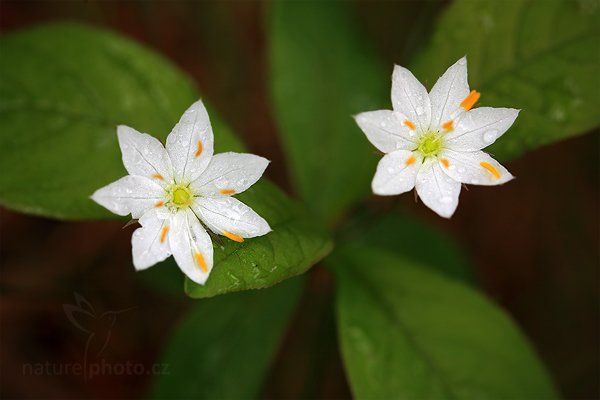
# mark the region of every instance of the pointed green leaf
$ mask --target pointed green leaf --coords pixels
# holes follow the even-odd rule
[[[466,285],[382,248],[366,244],[354,244],[336,252],[331,260],[338,281],[337,304],[339,333],[344,361],[354,395],[358,398],[413,399],[552,399],[558,398],[543,367],[523,336],[508,317],[488,300]]]
[[[412,64],[415,74],[425,82],[434,82],[451,64],[464,55],[468,56],[469,79],[471,87],[481,92],[481,105],[518,108],[523,109],[514,126],[488,150],[502,159],[512,158],[543,145],[584,133],[599,125],[600,83],[598,76],[600,69],[600,52],[597,47],[600,40],[600,9],[594,1],[551,0],[541,1],[517,0],[506,2],[491,0],[456,0],[450,5],[436,26],[431,41]]]
[[[251,239],[247,239],[241,244],[225,239],[215,245],[214,254],[214,267],[208,280],[204,285],[199,285],[186,278],[185,290],[190,297],[197,298],[211,297],[220,294],[243,290],[264,288],[275,284],[284,279],[303,273],[330,252],[332,246],[325,232],[315,223],[315,219],[309,215],[303,207],[288,200],[280,190],[268,182],[260,182],[237,197],[243,202],[252,205],[253,209],[269,221],[273,231],[267,235]]]
[[[199,96],[190,81],[172,65],[153,52],[110,32],[74,24],[54,24],[0,37],[0,114],[0,201],[1,205],[24,212],[65,219],[100,218],[116,217],[89,199],[94,191],[126,174],[117,141],[116,125],[125,124],[164,140],[181,115]],[[238,244],[222,238],[223,244],[215,243],[215,267],[205,288],[189,284],[185,288],[192,297],[207,297],[230,291],[267,287],[305,271],[328,252],[331,244],[316,220],[273,185],[264,180],[238,197],[265,218],[275,231],[267,235]],[[241,151],[243,147],[211,111],[216,151]]]
[[[126,174],[117,141],[116,126],[125,124],[164,140],[183,112],[199,97],[191,82],[170,63],[155,53],[111,32],[75,24],[53,24],[6,35],[0,38],[0,170],[0,204],[22,212],[64,219],[101,218],[119,218],[88,199],[94,191]],[[217,145],[222,149],[240,149],[239,142],[212,116]]]
[[[370,191],[370,184],[377,159],[376,152],[356,125],[352,117],[359,112],[381,108],[389,101],[389,79],[392,67],[382,68],[368,45],[356,31],[356,24],[346,2],[271,1],[267,18],[267,27],[269,42],[269,62],[272,100],[285,151],[290,162],[290,171],[297,189],[307,203],[321,215],[332,221]]]
[[[199,302],[181,324],[170,339],[160,363],[166,367],[166,374],[157,377],[151,390],[151,398],[158,399],[188,398],[201,399],[247,399],[258,398],[263,378],[279,344],[288,320],[292,313],[301,293],[302,279],[292,279],[281,285],[265,290],[240,293]]]
[[[459,244],[446,232],[398,210],[392,210],[383,217],[367,212],[354,218],[350,226],[342,227],[339,242],[350,242],[402,254],[407,260],[428,266],[445,275],[469,284],[474,285],[476,280],[467,256]]]

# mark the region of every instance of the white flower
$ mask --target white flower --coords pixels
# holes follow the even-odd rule
[[[395,195],[410,191],[415,187],[419,196],[426,205],[442,217],[450,218],[457,207],[461,184],[498,185],[510,180],[514,177],[495,160],[480,150],[491,144],[513,124],[520,110],[484,107],[471,109],[481,95],[474,90],[470,91],[467,79],[467,62],[464,56],[446,71],[439,79],[429,93],[410,71],[400,66],[395,66],[392,78],[392,96],[393,111],[383,110],[361,113],[355,117],[358,124],[372,144],[386,154],[379,163],[372,184],[373,193],[380,195]]]
[[[213,266],[213,248],[211,239],[204,227],[237,242],[268,233],[271,229],[266,221],[250,208],[231,196],[246,190],[261,177],[269,161],[256,155],[231,152],[213,155],[213,134],[208,114],[201,101],[197,101],[184,114],[167,138],[166,149],[156,138],[122,125],[117,130],[124,166],[130,174],[98,190],[92,195],[92,199],[112,212],[124,216],[131,213],[133,218],[138,218],[141,225],[133,234],[132,241],[133,264],[137,270],[143,270],[173,255],[180,269],[194,282],[204,285]]]

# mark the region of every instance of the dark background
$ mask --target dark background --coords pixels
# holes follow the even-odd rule
[[[518,179],[498,189],[471,187],[462,194],[460,207],[451,221],[442,220],[408,195],[392,199],[369,198],[375,208],[393,202],[455,236],[471,259],[482,288],[517,320],[549,369],[565,398],[588,399],[600,397],[599,315],[598,131],[534,151],[506,166]],[[62,304],[75,304],[75,293],[81,294],[98,313],[135,307],[118,315],[114,326],[99,318],[88,323],[110,330],[110,341],[101,356],[111,363],[130,361],[152,367],[171,329],[192,301],[181,295],[158,293],[134,272],[130,259],[130,238],[132,230],[117,222],[61,222],[26,216],[0,208],[1,317],[1,397],[6,398],[42,397],[47,398],[136,398],[144,395],[153,374],[104,375],[85,381],[82,375],[66,373],[36,375],[24,372],[24,365],[39,363],[82,363],[87,336],[66,318]],[[162,53],[190,75],[204,94],[253,152],[273,160],[266,175],[292,193],[268,100],[264,33],[262,27],[264,4],[256,2],[113,1],[5,1],[0,2],[0,30],[4,33],[51,20],[77,20],[111,28]],[[350,397],[336,346],[331,291],[333,283],[326,270],[314,267],[305,293],[263,388],[263,398]],[[356,2],[363,29],[390,65],[405,63],[445,5],[436,1]]]

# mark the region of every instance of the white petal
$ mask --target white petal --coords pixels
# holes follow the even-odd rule
[[[171,162],[168,154],[163,145],[155,138],[147,134],[138,132],[134,129],[123,125],[118,125],[117,132],[122,155],[123,163],[130,175],[139,175],[149,178],[162,185],[168,184],[173,179]]]
[[[422,129],[428,129],[430,124],[431,112],[431,103],[426,89],[414,76],[409,70],[400,66],[395,65],[392,79],[392,102],[394,110],[404,114],[412,122]]]
[[[503,166],[487,154],[481,151],[471,152],[457,152],[449,150],[444,150],[440,156],[442,170],[453,179],[462,183],[482,185],[497,185],[502,184],[514,178]]]
[[[153,208],[157,202],[165,200],[165,192],[162,187],[148,178],[137,176],[128,175],[104,187],[97,190],[91,197],[97,203],[118,215],[124,216],[131,213],[133,218],[139,218],[148,210]]]
[[[196,181],[192,182],[192,187],[200,194],[211,197],[236,194],[244,191],[257,182],[264,172],[270,162],[265,158],[251,154],[247,154],[228,152],[215,155],[206,169],[199,177]]]
[[[369,140],[376,148],[385,153],[390,153],[398,149],[413,150],[416,146],[414,140],[415,132],[403,123],[409,119],[399,112],[387,110],[377,110],[379,111],[365,112],[361,113],[355,116],[356,122],[363,131]]]
[[[450,218],[456,209],[458,204],[458,199],[461,188],[461,184],[453,179],[443,172],[436,159],[429,159],[423,165],[416,178],[416,190],[423,203],[439,215],[446,218]]]
[[[192,105],[182,116],[180,120],[174,128],[167,138],[166,148],[173,164],[175,177],[178,182],[188,183],[194,180],[204,171],[213,155],[213,146],[214,138],[208,114],[202,102],[199,100]]]
[[[189,208],[178,212],[171,217],[171,230],[169,234],[169,242],[171,250],[176,262],[183,273],[193,281],[201,285],[205,283],[213,266],[213,249],[212,242],[208,234],[192,211]]]
[[[499,137],[513,124],[518,115],[519,110],[507,108],[499,108],[481,107],[469,111],[463,115],[455,126],[454,130],[445,136],[445,143],[447,147],[454,150],[467,151],[477,151],[492,144]]]
[[[132,238],[132,246],[133,264],[137,270],[142,270],[164,260],[171,255],[170,247],[167,238],[171,228],[168,219],[160,219],[156,210],[149,210],[140,218],[139,222],[142,226],[134,231]]]
[[[415,185],[415,179],[422,163],[421,157],[409,151],[403,150],[398,150],[384,156],[378,164],[376,173],[372,182],[372,189],[375,194],[380,195],[395,195],[407,192],[413,189]]]
[[[233,197],[221,197],[219,198],[199,198],[192,206],[195,212],[202,220],[209,229],[218,234],[222,235],[228,233],[245,238],[250,238],[264,235],[271,231],[269,224],[260,216],[249,207]]]
[[[431,123],[431,127],[435,129],[451,119],[451,115],[459,109],[461,103],[470,93],[467,77],[467,61],[465,56],[450,67],[438,80],[430,92],[429,96],[431,101],[432,112]]]

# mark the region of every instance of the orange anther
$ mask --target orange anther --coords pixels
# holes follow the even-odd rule
[[[469,111],[473,106],[479,99],[480,97],[480,93],[474,90],[472,90],[469,94],[459,105],[465,109],[465,111]]]
[[[502,176],[501,175],[497,168],[496,168],[492,165],[490,163],[484,162],[480,162],[481,167],[482,167],[488,171],[497,179],[498,179]]]
[[[236,193],[236,191],[232,189],[221,189],[219,192],[224,195],[230,195]]]
[[[160,202],[155,203],[154,207],[157,208],[159,208],[163,206],[164,204],[164,202],[162,201],[158,201]]]
[[[441,159],[440,161],[445,168],[448,168],[449,166],[449,162],[448,160],[444,158],[445,159]]]
[[[409,166],[412,164],[414,164],[416,161],[416,159],[414,155],[411,155],[405,162],[406,165]]]
[[[203,150],[203,146],[202,141],[198,141],[198,143],[197,148],[195,153],[195,157],[199,157],[201,154]]]
[[[168,226],[164,226],[161,233],[160,238],[160,243],[164,243],[167,234],[169,230],[169,228]]]
[[[200,267],[204,273],[208,273],[208,269],[202,253],[198,252],[195,252],[194,255],[195,259],[197,263]]]
[[[411,121],[409,120],[405,120],[404,119],[403,124],[409,128],[409,129],[414,130],[416,129],[416,125]]]
[[[151,175],[152,178],[160,180],[164,180],[164,177],[160,174],[158,173],[154,173],[156,174]]]
[[[240,236],[227,231],[224,231],[223,234],[225,236],[231,240],[241,243],[244,242],[244,239]]]
[[[442,124],[442,128],[447,131],[452,131],[454,129],[453,124],[453,120],[450,120]]]

